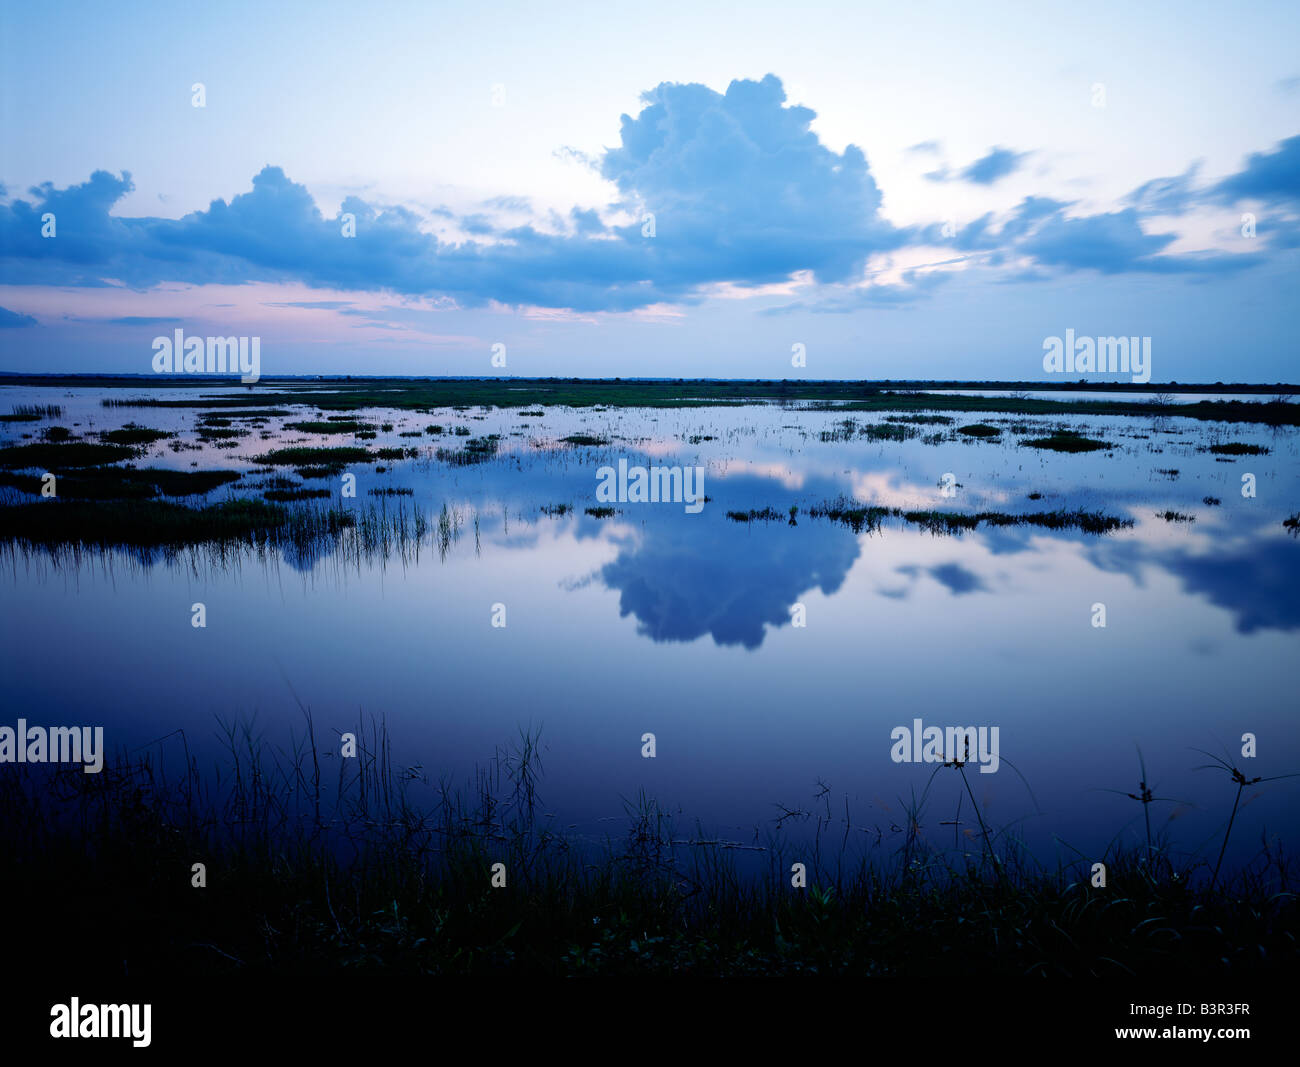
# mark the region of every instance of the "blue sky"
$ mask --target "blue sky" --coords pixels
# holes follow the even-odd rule
[[[1254,4],[1246,15],[1207,4],[971,5],[698,5],[563,4],[543,13],[523,5],[297,5],[117,6],[51,4],[0,14],[0,370],[149,372],[153,337],[171,333],[261,336],[262,373],[333,373],[1042,378],[1043,339],[1059,334],[1151,336],[1154,380],[1296,380],[1300,246],[1300,11],[1295,4]],[[494,344],[506,344],[506,370],[490,366]],[[807,367],[791,367],[792,345],[806,347]],[[55,237],[42,237],[44,215],[55,215]]]

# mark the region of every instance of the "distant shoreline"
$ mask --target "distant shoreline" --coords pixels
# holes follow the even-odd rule
[[[1300,394],[1300,384],[1274,383],[1137,383],[1084,380],[1043,382],[1039,381],[888,379],[764,379],[701,377],[639,377],[372,375],[264,375],[257,384],[378,383],[425,383],[450,382],[497,383],[504,385],[557,384],[574,385],[648,384],[675,385],[741,385],[780,392],[855,387],[889,390],[986,390],[1196,394],[1201,393]],[[0,371],[0,385],[65,385],[150,388],[237,386],[242,383],[228,375],[84,374],[79,373],[33,374]]]

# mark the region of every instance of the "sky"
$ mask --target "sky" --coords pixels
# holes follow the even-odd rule
[[[1298,381],[1300,317],[1300,4],[1258,2],[1246,10],[1201,3],[980,4],[493,4],[115,4],[6,5],[0,15],[0,371],[149,373],[158,335],[260,337],[262,374],[550,375],[648,377],[1053,379],[1042,365],[1046,340],[1064,335],[1150,337],[1152,381]]]

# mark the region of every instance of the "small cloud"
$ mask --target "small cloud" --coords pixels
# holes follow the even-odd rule
[[[601,165],[599,160],[579,150],[569,146],[563,146],[554,150],[553,157],[562,161],[574,163],[582,167],[596,171],[600,170]]]
[[[941,151],[941,144],[936,140],[926,140],[908,147],[907,153],[916,153],[939,154]]]
[[[152,316],[123,316],[105,320],[106,325],[138,326],[180,325],[185,321],[178,317]]]
[[[1207,195],[1211,199],[1225,203],[1234,203],[1241,200],[1257,200],[1267,202],[1300,202],[1300,134],[1279,142],[1273,151],[1250,153],[1242,170],[1224,179],[1210,189]]]
[[[1191,208],[1196,198],[1193,183],[1201,165],[1199,161],[1194,163],[1181,175],[1154,179],[1143,184],[1127,196],[1126,201],[1143,213],[1161,215],[1181,215]]]
[[[0,328],[19,328],[37,325],[37,320],[31,316],[13,311],[0,306]]]
[[[983,185],[990,185],[1018,169],[1029,153],[1020,153],[1001,147],[995,147],[985,155],[960,172],[959,177],[967,181]]]
[[[352,301],[302,301],[300,302],[264,302],[262,306],[279,309],[290,309],[337,310],[352,307]],[[233,306],[231,305],[216,305],[220,306]]]
[[[519,196],[498,196],[483,202],[483,206],[503,211],[509,211],[523,213],[531,213],[532,209],[531,201],[527,197]]]
[[[981,185],[990,185],[1017,170],[1030,153],[1021,153],[998,146],[993,148],[984,156],[954,174],[946,165],[924,174],[925,179],[936,182],[944,182],[961,180]]]

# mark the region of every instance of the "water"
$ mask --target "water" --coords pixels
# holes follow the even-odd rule
[[[1300,770],[1295,677],[1300,543],[1281,524],[1300,507],[1296,431],[1168,418],[954,416],[953,426],[918,425],[923,436],[980,420],[1008,427],[1001,440],[829,440],[846,414],[757,404],[738,408],[580,410],[552,406],[538,419],[513,410],[361,411],[360,419],[394,426],[365,445],[418,447],[419,459],[356,465],[357,500],[338,500],[339,477],[306,483],[332,489],[337,506],[377,504],[370,487],[411,487],[385,506],[422,509],[432,527],[415,552],[369,559],[329,552],[306,558],[85,556],[78,562],[8,549],[2,560],[5,721],[105,724],[109,745],[136,747],[180,728],[205,760],[217,758],[216,718],[252,720],[268,742],[284,746],[309,706],[318,738],[330,739],[373,714],[387,720],[398,765],[418,765],[429,779],[460,778],[525,728],[542,728],[544,809],[581,837],[622,833],[626,803],[644,790],[688,828],[736,842],[761,844],[784,809],[823,813],[866,849],[901,846],[909,797],[926,789],[935,768],[891,761],[891,731],[900,726],[998,726],[1002,764],[996,774],[966,773],[988,823],[1017,830],[1040,859],[1099,857],[1109,842],[1142,840],[1138,747],[1158,797],[1151,816],[1180,849],[1214,859],[1236,788],[1194,748],[1221,754],[1253,778]],[[805,512],[842,495],[887,507],[1020,512],[1084,508],[1135,520],[1133,527],[1104,536],[1010,525],[939,537],[894,517],[863,534]],[[619,460],[702,466],[708,503],[699,515],[678,504],[622,504],[613,519],[593,518],[598,468]],[[0,412],[17,403],[58,403],[77,434],[133,423],[194,435],[195,409],[103,408],[132,390],[2,387]],[[253,470],[255,455],[288,444],[354,444],[283,429],[283,422],[315,417],[310,404],[268,421],[232,448],[151,446],[139,465]],[[1248,862],[1268,839],[1297,846],[1298,779],[1252,786],[1233,832],[1232,862]],[[959,776],[940,769],[921,820],[923,837],[941,845],[976,827]],[[1063,426],[1117,443],[1112,453],[1057,454],[1015,444]],[[432,451],[464,445],[452,425],[501,436],[499,455],[475,466],[449,466]],[[796,522],[731,522],[726,512],[795,506]],[[1268,455],[1220,457],[1204,449],[1231,440],[1268,447]],[[560,440],[577,432],[609,438],[607,446],[575,447]],[[47,423],[0,426],[6,444]],[[442,437],[400,438],[435,422],[448,430]],[[1241,759],[1243,733],[1257,737],[1258,757]],[[1196,517],[1190,524],[1156,517],[1167,508]],[[206,628],[190,625],[194,603],[206,605]],[[641,757],[644,733],[655,734],[657,757]],[[1242,496],[1243,474],[1255,475],[1257,496]],[[1094,627],[1094,604],[1105,604],[1106,628]],[[553,518],[539,509],[562,503],[573,511]],[[889,416],[856,413],[859,425]]]

